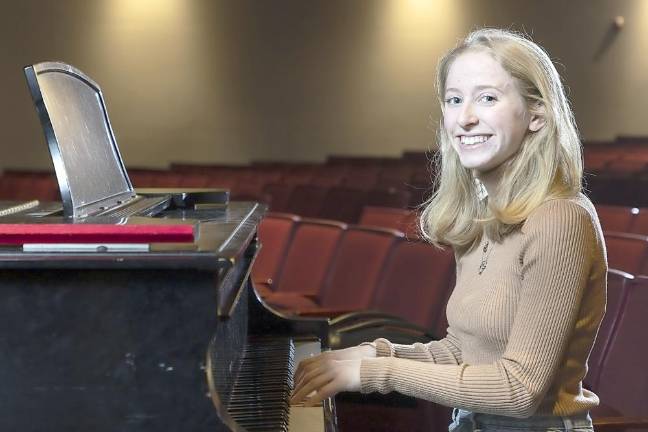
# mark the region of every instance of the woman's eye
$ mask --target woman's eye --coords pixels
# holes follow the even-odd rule
[[[455,96],[454,96],[446,99],[446,104],[451,105],[456,105],[460,103],[461,103],[461,99],[459,97]]]
[[[492,103],[496,101],[497,100],[495,96],[489,95],[484,95],[480,97],[480,101],[483,102],[488,103]]]

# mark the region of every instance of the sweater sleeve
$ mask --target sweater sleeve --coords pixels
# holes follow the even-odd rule
[[[393,391],[472,411],[518,417],[528,417],[534,413],[553,381],[576,321],[592,262],[595,235],[590,215],[584,208],[568,200],[554,200],[543,204],[530,215],[522,229],[524,237],[521,254],[521,288],[517,311],[505,350],[500,359],[490,364],[443,364],[415,361],[416,357],[402,358],[398,356],[400,348],[393,348],[395,356],[363,360],[361,364],[361,390],[366,393],[376,391],[383,393]]]
[[[439,364],[451,364],[456,365],[461,364],[461,351],[459,341],[454,335],[449,327],[447,336],[440,340],[427,343],[416,343],[411,345],[397,344],[392,343],[386,339],[378,339],[374,341],[377,357],[393,357],[434,363]]]

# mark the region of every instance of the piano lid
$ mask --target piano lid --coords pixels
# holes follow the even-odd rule
[[[58,62],[45,62],[25,67],[25,73],[29,89],[38,113],[51,154],[61,194],[65,216],[77,218],[88,216],[124,203],[136,196],[126,172],[108,116],[103,96],[100,87],[84,73],[69,65]]]

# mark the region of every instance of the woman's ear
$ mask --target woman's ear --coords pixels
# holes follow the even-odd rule
[[[532,132],[536,132],[540,130],[544,126],[546,122],[545,117],[545,110],[543,105],[538,104],[535,108],[531,113],[531,119],[529,123],[528,129]]]

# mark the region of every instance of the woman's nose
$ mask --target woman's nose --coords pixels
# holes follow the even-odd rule
[[[465,129],[465,128],[470,127],[476,125],[479,121],[473,109],[472,104],[466,103],[462,108],[458,118],[458,122],[461,127]]]

